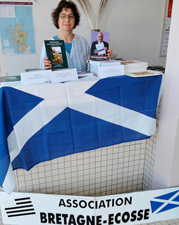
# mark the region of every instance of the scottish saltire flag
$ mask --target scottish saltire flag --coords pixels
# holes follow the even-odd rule
[[[14,189],[16,184],[13,170],[20,168],[29,170],[38,163],[59,157],[121,143],[144,139],[148,138],[155,133],[156,127],[156,114],[158,98],[162,76],[158,76],[138,78],[134,78],[126,76],[121,76],[102,79],[94,78],[87,78],[72,82],[53,84],[48,84],[29,86],[3,87],[0,88],[0,168],[0,184],[7,193],[11,193]]]

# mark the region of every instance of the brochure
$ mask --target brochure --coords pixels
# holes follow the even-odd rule
[[[48,59],[51,61],[52,65],[52,70],[54,70],[68,68],[68,66],[66,54],[64,43],[64,41],[62,40],[45,40],[45,46]]]
[[[108,48],[109,50],[109,33],[107,32],[96,32],[92,31],[91,34],[91,55],[90,59],[92,60],[99,61],[108,60],[107,53]]]

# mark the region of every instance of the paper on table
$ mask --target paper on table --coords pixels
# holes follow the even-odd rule
[[[78,80],[78,77],[76,68],[72,69],[67,69],[56,71],[52,71],[49,73],[51,82],[53,83],[66,82],[64,81]]]
[[[114,76],[118,76],[126,74],[124,72],[124,65],[114,65],[116,66],[112,65],[114,66],[109,66],[101,67],[97,68],[99,69],[99,77],[102,78]]]
[[[49,74],[48,76],[49,71],[47,70],[39,70],[41,71],[37,70],[39,71],[27,72],[21,73],[21,81],[22,85],[29,85],[43,83],[48,83],[49,81]]]

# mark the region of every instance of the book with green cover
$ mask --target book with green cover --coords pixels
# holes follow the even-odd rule
[[[54,70],[68,68],[68,66],[66,54],[64,42],[63,40],[45,40],[45,46],[48,59],[51,61],[52,65],[52,70]]]
[[[25,72],[29,72],[38,71],[42,70],[39,68],[31,68],[29,69],[25,69]]]
[[[20,75],[16,75],[14,76],[4,76],[0,77],[0,83],[6,82],[10,82],[21,81],[21,76]]]

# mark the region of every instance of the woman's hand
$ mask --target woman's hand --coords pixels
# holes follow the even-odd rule
[[[108,49],[110,50],[107,50],[107,56],[110,58],[113,53],[112,54],[112,49]]]
[[[49,61],[47,57],[44,57],[43,60],[45,70],[47,70],[51,68],[52,68],[51,61]]]

